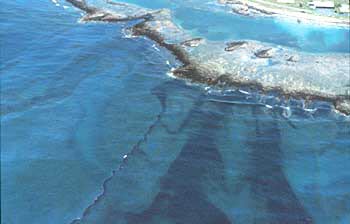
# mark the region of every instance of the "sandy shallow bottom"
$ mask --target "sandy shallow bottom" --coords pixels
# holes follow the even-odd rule
[[[78,22],[83,12],[60,0],[58,5],[30,0],[19,3],[15,1],[6,2],[4,13],[0,13],[2,25],[10,28],[3,34],[4,48],[1,82],[1,222],[17,224],[38,224],[87,223],[99,224],[126,223],[282,223],[349,223],[350,217],[349,193],[350,127],[349,118],[337,113],[331,103],[321,100],[299,100],[281,95],[279,91],[262,94],[250,86],[226,85],[230,80],[223,76],[219,79],[205,80],[208,76],[198,76],[197,82],[188,82],[189,76],[182,78],[170,77],[165,74],[173,74],[186,62],[188,66],[196,60],[210,62],[216,58],[200,53],[206,48],[234,56],[236,51],[246,51],[262,43],[249,42],[246,47],[225,53],[226,44],[197,39],[166,19],[168,14],[159,13],[165,20],[146,21],[164,32],[178,30],[176,38],[160,39],[151,28],[147,35],[159,43],[135,34],[146,31],[140,25],[130,29],[141,21],[132,21],[124,23]],[[144,18],[144,8],[133,11],[135,6],[121,6]],[[253,59],[262,62],[284,61],[287,57],[279,59]],[[101,11],[96,19],[116,18],[114,14],[106,16]],[[212,85],[200,84],[209,81]]]

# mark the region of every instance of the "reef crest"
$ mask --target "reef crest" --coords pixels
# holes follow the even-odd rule
[[[87,13],[81,21],[100,21],[115,22],[139,20],[133,27],[129,28],[134,35],[146,36],[172,52],[184,65],[172,71],[174,76],[187,79],[194,82],[204,83],[209,85],[247,87],[260,92],[278,91],[282,95],[309,100],[316,99],[332,102],[337,110],[346,114],[350,114],[349,86],[350,82],[350,54],[315,54],[297,51],[292,49],[256,41],[241,40],[227,43],[221,42],[209,41],[198,37],[194,38],[191,34],[174,23],[170,11],[166,9],[152,10],[144,8],[131,4],[99,0],[66,0]]]

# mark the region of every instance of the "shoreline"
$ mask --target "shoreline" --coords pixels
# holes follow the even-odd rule
[[[263,93],[276,91],[286,98],[292,97],[298,99],[327,101],[332,103],[337,110],[345,114],[350,115],[350,99],[339,93],[339,86],[335,85],[329,87],[329,82],[343,83],[347,81],[344,73],[348,67],[349,54],[318,56],[294,51],[284,48],[278,48],[252,41],[246,41],[237,47],[234,41],[229,45],[218,46],[201,38],[195,38],[186,34],[184,30],[175,25],[171,19],[171,14],[169,10],[148,10],[131,5],[122,3],[117,5],[122,10],[117,13],[106,10],[101,10],[87,5],[84,0],[67,0],[87,13],[81,20],[86,21],[95,21],[118,22],[136,20],[142,20],[130,28],[134,35],[147,37],[173,53],[183,65],[173,71],[174,76],[184,79],[213,86],[232,87],[245,87]],[[315,73],[325,79],[325,84],[314,78]],[[121,14],[124,8],[128,9],[126,14]],[[242,57],[254,57],[243,61]],[[270,66],[271,61],[277,65]],[[211,55],[205,55],[209,51]],[[336,72],[331,70],[336,68]]]
[[[304,9],[300,9],[286,5],[283,5],[262,0],[255,0],[251,1],[247,0],[217,0],[218,4],[228,6],[231,8],[232,12],[240,15],[247,16],[268,16],[286,19],[294,21],[299,23],[303,22],[308,23],[319,25],[333,26],[345,28],[349,28],[350,24],[350,17],[348,16],[343,19],[334,17],[313,14],[311,11]]]

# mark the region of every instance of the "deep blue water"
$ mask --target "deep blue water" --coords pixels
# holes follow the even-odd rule
[[[72,8],[57,7],[50,1],[19,0],[1,2],[0,12],[1,38],[1,224],[56,224],[69,223],[78,217],[83,218],[76,223],[110,224],[115,223],[350,223],[350,120],[333,112],[325,102],[315,102],[308,106],[317,109],[313,114],[299,107],[300,101],[292,101],[285,105],[291,107],[292,114],[281,107],[267,108],[261,102],[271,105],[280,103],[276,97],[264,97],[254,94],[247,95],[238,91],[217,91],[175,80],[166,75],[171,66],[179,64],[170,53],[144,38],[124,38],[122,29],[129,24],[78,23],[80,12]]]

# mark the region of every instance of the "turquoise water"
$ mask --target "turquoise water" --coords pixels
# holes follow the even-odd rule
[[[121,223],[332,223],[350,223],[350,163],[350,123],[348,118],[335,114],[326,102],[312,102],[307,108],[319,108],[313,112],[305,111],[301,101],[284,102],[273,96],[265,97],[252,93],[248,95],[241,91],[223,91],[192,85],[169,77],[165,74],[179,63],[170,53],[144,38],[124,38],[122,30],[130,24],[78,23],[80,12],[61,2],[58,8],[50,1],[19,0],[2,2],[0,7],[1,43],[1,224],[36,224],[88,223],[98,224]],[[265,104],[278,106],[270,109]]]
[[[196,0],[185,1],[173,0],[159,0],[155,1],[135,0],[123,0],[123,2],[127,2],[154,9],[159,8],[171,8],[175,21],[185,29],[191,31],[194,35],[207,38],[207,39],[217,41],[227,41],[237,39],[245,39],[261,41],[294,48],[299,50],[311,52],[341,52],[346,53],[350,51],[350,32],[348,28],[338,28],[321,26],[309,24],[299,24],[295,22],[288,22],[284,20],[277,20],[272,18],[252,17],[239,16],[229,12],[229,9],[216,5],[214,0],[208,0],[204,1]]]

